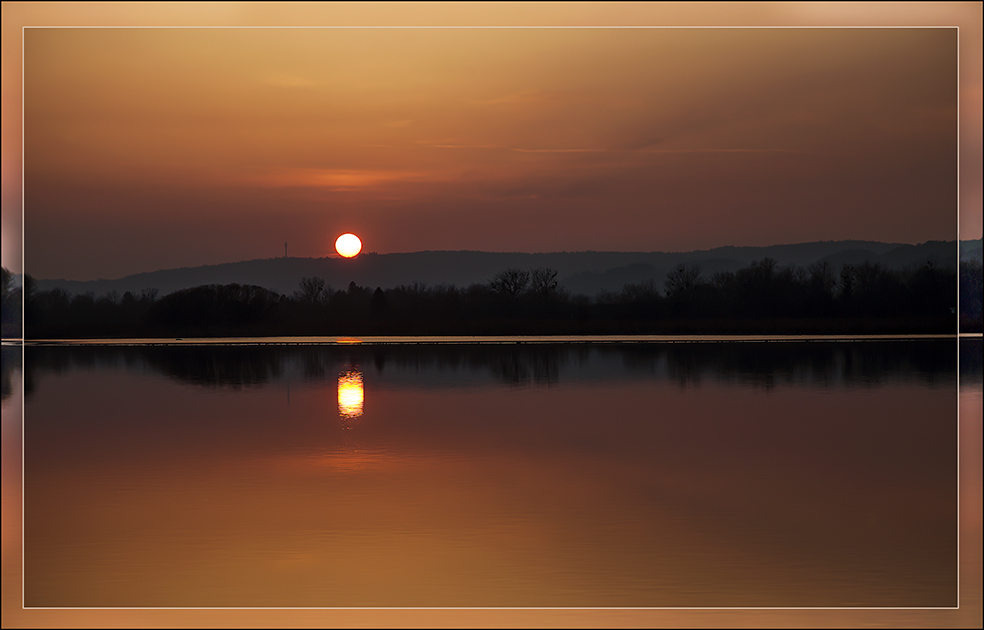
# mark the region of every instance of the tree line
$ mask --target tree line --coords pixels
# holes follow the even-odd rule
[[[835,267],[823,261],[805,267],[783,266],[766,257],[738,271],[704,274],[698,265],[677,265],[659,285],[655,280],[625,285],[619,292],[604,291],[593,298],[571,294],[559,286],[555,269],[505,269],[486,282],[462,287],[416,283],[385,289],[358,286],[355,282],[337,290],[318,277],[303,278],[292,295],[282,295],[254,285],[202,285],[159,297],[156,291],[71,295],[60,289],[38,291],[31,276],[25,276],[24,290],[8,290],[6,269],[4,292],[4,337],[8,336],[8,319],[23,296],[27,338],[158,337],[320,335],[643,334],[783,334],[956,332],[957,271],[928,265],[896,271],[873,263]],[[964,262],[960,267],[962,330],[981,330],[981,264]]]

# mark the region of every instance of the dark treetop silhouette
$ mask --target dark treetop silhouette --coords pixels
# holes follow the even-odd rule
[[[486,282],[467,286],[414,284],[375,289],[352,283],[338,291],[318,277],[304,277],[291,297],[249,284],[205,285],[174,292],[158,299],[156,289],[147,289],[140,294],[70,295],[61,288],[38,292],[29,276],[25,283],[26,338],[249,336],[291,335],[666,334],[753,334],[954,333],[957,329],[957,270],[928,264],[896,271],[876,263],[846,264],[837,269],[824,260],[804,268],[793,265],[780,266],[768,256],[734,272],[719,271],[708,277],[698,265],[679,265],[669,271],[661,288],[653,280],[625,284],[620,291],[602,291],[593,298],[573,294],[557,285],[555,269],[505,269]],[[961,263],[961,329],[980,330],[980,263]]]

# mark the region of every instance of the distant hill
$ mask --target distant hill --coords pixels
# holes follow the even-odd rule
[[[961,241],[960,246],[960,261],[966,261],[974,260],[981,262],[984,257],[982,254],[982,239],[975,240]]]
[[[486,282],[503,269],[548,267],[557,270],[560,284],[572,293],[592,296],[603,290],[618,291],[626,284],[652,280],[661,288],[667,272],[679,264],[700,265],[705,278],[719,271],[735,271],[765,257],[771,257],[781,265],[807,266],[822,259],[836,266],[870,261],[891,268],[900,268],[931,263],[935,266],[955,266],[957,255],[956,242],[931,241],[917,245],[895,244],[866,241],[824,241],[819,242],[761,247],[727,247],[680,253],[648,252],[619,252],[497,253],[470,251],[429,251],[387,254],[364,253],[352,261],[335,257],[313,258],[274,258],[141,273],[110,280],[80,281],[37,279],[38,290],[61,288],[72,294],[91,292],[98,296],[110,292],[139,294],[143,289],[156,288],[162,296],[177,290],[207,284],[246,284],[257,285],[282,294],[291,294],[296,290],[302,277],[319,276],[335,289],[346,288],[351,281],[362,286],[388,288],[420,282],[428,285],[451,284],[461,287]],[[981,244],[979,240],[961,242],[961,257],[980,257]]]

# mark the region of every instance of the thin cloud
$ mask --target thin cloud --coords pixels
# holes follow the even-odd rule
[[[436,148],[465,149],[504,149],[507,148],[500,145],[486,145],[464,144],[438,144],[419,142],[418,144],[429,147]]]
[[[296,168],[294,169],[277,169],[247,177],[250,182],[263,186],[277,188],[290,188],[295,187],[318,188],[336,191],[347,191],[362,190],[400,182],[437,181],[438,177],[432,173],[417,171],[357,169],[330,169]]]
[[[580,148],[556,149],[537,149],[511,148],[512,151],[528,153],[605,153],[612,151],[608,149]]]
[[[501,145],[466,144],[444,143],[434,143],[418,142],[417,144],[429,147],[437,148],[460,149],[492,149],[507,150],[516,152],[533,153],[600,153],[613,152],[609,149],[591,148],[529,148],[509,147]]]

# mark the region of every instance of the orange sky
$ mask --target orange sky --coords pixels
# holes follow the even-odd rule
[[[851,239],[914,243],[956,238],[957,37],[955,29],[273,28],[31,28],[24,30],[26,271],[40,278],[95,279],[157,269],[281,256],[285,239],[293,256],[325,256],[343,231],[359,233],[368,252],[468,249],[494,251],[684,251],[722,246]],[[287,10],[265,5],[130,5],[126,7],[4,4],[4,266],[18,271],[19,146],[19,54],[7,32],[20,25],[503,25],[709,25],[880,24],[963,25],[961,45],[979,50],[975,61],[961,60],[962,238],[981,238],[980,5],[778,5],[740,4],[715,13],[690,5],[565,5],[553,7],[302,5]]]

